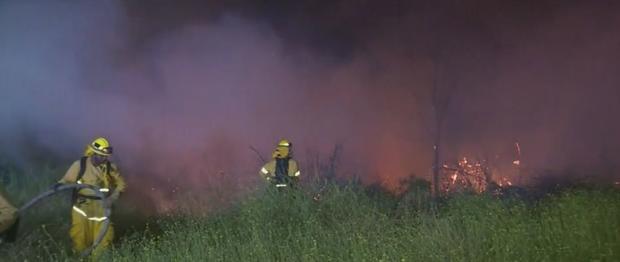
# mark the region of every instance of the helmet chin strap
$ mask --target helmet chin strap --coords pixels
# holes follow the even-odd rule
[[[91,162],[94,166],[98,167],[104,164],[108,161],[107,157],[103,157],[96,154],[93,154],[91,157]]]

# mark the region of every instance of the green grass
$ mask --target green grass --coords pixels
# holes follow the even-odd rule
[[[427,192],[420,189],[400,198],[369,191],[357,185],[341,186],[331,185],[324,192],[320,202],[314,202],[309,194],[299,191],[285,193],[270,191],[256,192],[234,206],[211,214],[180,213],[161,217],[144,229],[123,231],[118,237],[114,247],[100,258],[104,261],[620,261],[620,191],[611,189],[565,191],[534,202],[526,202],[519,200],[500,200],[485,196],[466,195],[456,196],[434,206],[430,204]],[[63,261],[72,259],[66,234],[70,212],[57,208],[64,204],[59,200],[28,215],[27,222],[22,228],[22,235],[18,243],[0,247],[0,257],[7,261]],[[30,192],[44,189],[44,181],[25,186]],[[20,202],[30,194],[14,192]],[[126,218],[118,215],[115,220],[120,228]],[[200,203],[204,199],[189,199],[190,203]],[[60,175],[58,170],[50,169],[45,172]],[[119,214],[128,213],[119,209]]]
[[[551,197],[531,206],[519,201],[501,201],[480,196],[461,196],[450,200],[436,212],[412,209],[401,211],[380,200],[370,197],[358,187],[333,188],[325,194],[323,201],[316,203],[301,193],[284,194],[269,192],[248,200],[233,210],[223,214],[200,218],[184,215],[170,217],[162,220],[163,233],[155,238],[134,237],[123,242],[106,255],[106,259],[117,261],[168,261],[193,260],[266,261],[573,261],[620,261],[620,193],[611,191],[603,192],[575,191]]]

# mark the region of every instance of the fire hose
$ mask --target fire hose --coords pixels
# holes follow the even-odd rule
[[[34,206],[38,203],[47,198],[63,191],[72,190],[79,190],[87,188],[95,192],[95,196],[99,197],[103,203],[101,204],[104,208],[104,215],[107,219],[103,220],[98,236],[90,247],[83,251],[80,255],[84,257],[88,256],[100,243],[103,239],[108,230],[110,222],[109,218],[111,214],[111,206],[106,203],[108,200],[98,187],[92,185],[82,184],[65,184],[57,187],[46,191],[40,194],[25,204],[19,209],[18,213],[21,217],[28,209]]]

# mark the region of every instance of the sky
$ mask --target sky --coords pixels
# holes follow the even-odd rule
[[[245,181],[255,179],[260,165],[250,145],[267,157],[280,137],[292,140],[296,156],[307,171],[316,166],[317,155],[324,161],[338,144],[343,150],[338,172],[343,177],[359,176],[369,183],[378,182],[391,188],[407,176],[430,177],[436,122],[432,96],[434,88],[444,106],[441,137],[442,161],[452,161],[461,156],[492,160],[500,166],[513,161],[515,141],[521,145],[523,166],[533,170],[573,170],[595,176],[617,176],[620,159],[620,123],[616,120],[620,110],[620,4],[614,1],[353,1],[174,1],[153,0],[57,1],[4,0],[0,2],[0,150],[22,165],[31,165],[33,151],[43,151],[70,161],[79,157],[87,142],[98,136],[109,137],[116,150],[115,158],[127,177],[196,185],[225,176]]]

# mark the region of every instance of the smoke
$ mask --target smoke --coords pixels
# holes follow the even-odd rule
[[[5,1],[0,4],[0,122],[0,146],[26,165],[31,143],[69,159],[78,157],[86,143],[96,136],[109,136],[124,174],[145,188],[208,184],[215,180],[230,179],[245,185],[256,179],[259,162],[248,148],[251,144],[268,156],[273,144],[283,136],[293,141],[297,156],[307,168],[313,152],[327,155],[336,143],[344,146],[341,175],[359,175],[367,181],[382,181],[389,187],[411,174],[428,178],[435,130],[431,98],[435,84],[449,101],[445,114],[442,156],[449,160],[464,155],[482,157],[511,155],[514,141],[521,142],[524,163],[531,167],[556,169],[573,168],[613,172],[620,154],[620,125],[613,119],[620,111],[620,92],[618,88],[619,46],[617,4],[570,4],[560,7],[547,2],[503,5],[490,1],[455,4],[448,1],[435,5],[416,2],[394,6],[371,2],[339,1],[332,5],[313,6],[309,1],[296,5],[271,6],[189,2],[165,8],[120,1]]]

